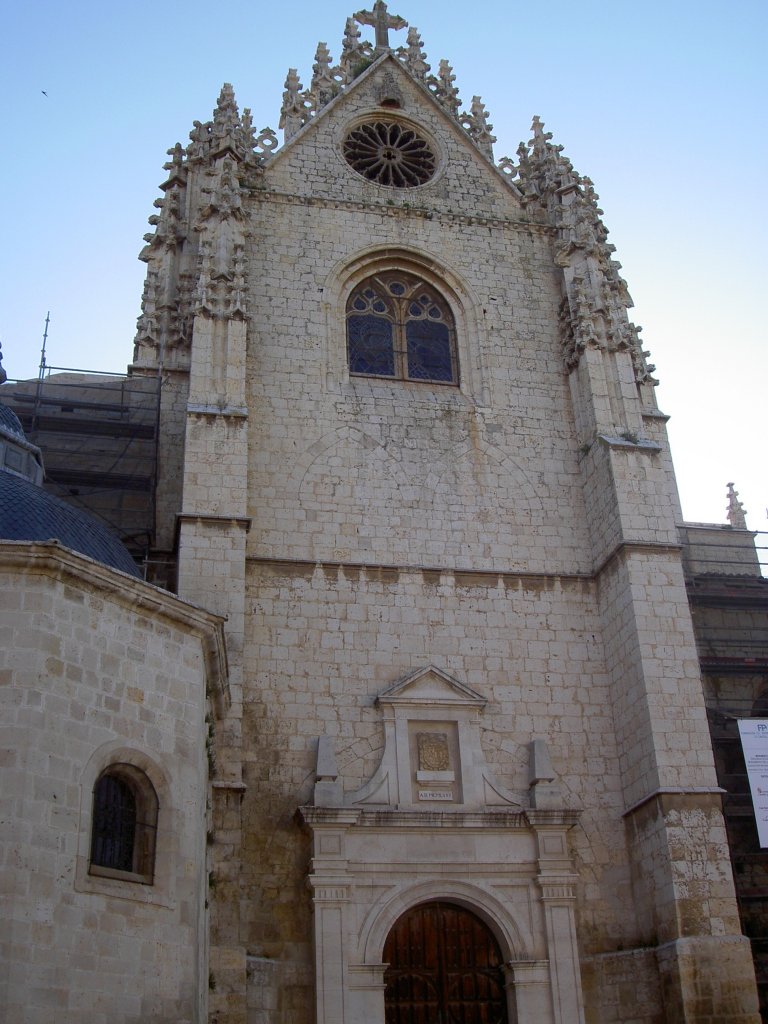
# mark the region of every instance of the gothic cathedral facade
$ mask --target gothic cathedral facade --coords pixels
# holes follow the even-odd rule
[[[285,141],[256,127],[225,85],[211,120],[195,124],[188,146],[171,149],[163,195],[143,254],[149,270],[131,373],[162,376],[156,548],[174,565],[178,597],[225,619],[230,701],[211,721],[207,816],[208,889],[201,915],[207,968],[197,1012],[218,1024],[401,1024],[453,1021],[502,1024],[757,1023],[751,949],[740,928],[680,556],[681,514],[662,413],[594,193],[537,120],[516,161],[494,162],[492,129],[479,97],[462,112],[450,64],[432,72],[415,28],[401,47],[392,40],[407,26],[380,2],[348,22],[338,65],[321,43],[308,89],[289,71],[280,119]],[[358,23],[375,27],[375,44],[363,42]]]

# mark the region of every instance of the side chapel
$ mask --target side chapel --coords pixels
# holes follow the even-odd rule
[[[591,181],[577,173],[537,117],[515,160],[494,158],[492,126],[479,96],[463,109],[449,62],[431,70],[419,33],[379,1],[348,19],[338,64],[321,42],[306,89],[293,68],[286,79],[279,128],[259,130],[225,84],[210,121],[195,122],[188,146],[174,146],[144,251],[147,276],[131,374],[162,377],[155,556],[171,569],[153,582],[177,593],[179,622],[205,608],[205,630],[224,629],[228,683],[207,714],[209,797],[185,808],[204,827],[207,885],[199,885],[194,996],[173,1015],[145,1006],[141,1020],[229,1024],[621,1024],[758,1024],[750,943],[741,933],[680,552],[681,510],[653,372],[627,311],[630,305]],[[108,889],[122,908],[140,902],[140,922],[163,948],[173,899],[152,897],[152,876],[124,878],[117,869]],[[161,799],[156,807],[158,846],[172,856]],[[116,1004],[108,1019],[129,1023]],[[105,765],[88,767],[89,787]]]

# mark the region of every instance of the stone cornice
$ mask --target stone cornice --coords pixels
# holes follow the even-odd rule
[[[383,807],[379,809],[360,807],[331,808],[310,806],[301,806],[298,812],[303,822],[313,828],[331,827],[338,828],[361,827],[377,829],[417,829],[496,830],[523,830],[555,827],[569,829],[578,822],[580,810],[567,808],[542,810],[526,809],[518,811],[442,811],[402,810]]]
[[[311,576],[315,571],[340,570],[353,575],[362,571],[395,580],[399,574],[423,574],[434,577],[434,585],[452,580],[456,587],[496,587],[501,583],[509,589],[512,584],[521,589],[556,585],[582,585],[595,583],[613,560],[633,552],[649,554],[678,554],[683,547],[676,543],[657,543],[637,540],[619,542],[593,572],[551,573],[516,570],[505,570],[418,564],[394,564],[332,560],[317,561],[254,555],[246,555],[246,563],[271,567],[278,571],[282,568],[291,573]]]
[[[678,797],[682,798],[694,796],[711,797],[722,797],[727,791],[719,787],[660,787],[640,798],[625,811],[622,816],[626,818],[632,815],[648,803],[658,798],[671,797]]]
[[[548,236],[556,236],[557,230],[550,225],[526,219],[498,218],[465,215],[422,206],[415,202],[411,204],[393,205],[302,195],[258,188],[252,188],[249,192],[250,197],[260,202],[331,209],[373,213],[390,218],[394,217],[417,218],[465,225],[475,225],[520,231],[536,231]]]
[[[246,562],[309,575],[318,570],[333,569],[356,573],[364,571],[394,578],[400,573],[409,574],[422,573],[435,576],[437,584],[441,576],[453,578],[457,587],[481,586],[496,587],[501,582],[513,582],[524,585],[528,580],[533,587],[557,582],[582,584],[593,582],[594,576],[590,573],[543,573],[520,570],[505,570],[414,564],[393,564],[328,560],[316,561],[253,555],[246,555]]]
[[[202,523],[206,525],[221,526],[231,525],[236,526],[242,529],[247,533],[250,529],[252,521],[250,517],[242,517],[222,515],[216,515],[201,513],[182,513],[177,514],[177,524],[188,522],[193,522]]]
[[[43,575],[81,589],[90,589],[109,594],[112,599],[127,610],[151,616],[161,616],[185,628],[201,639],[206,663],[207,687],[218,700],[229,703],[228,665],[223,625],[224,619],[153,585],[74,552],[55,541],[35,542],[0,540],[0,570],[38,576]]]
[[[637,540],[633,541],[625,541],[620,542],[604,557],[595,570],[592,578],[598,579],[613,561],[633,552],[648,554],[679,554],[683,549],[682,545],[678,543],[654,542]]]

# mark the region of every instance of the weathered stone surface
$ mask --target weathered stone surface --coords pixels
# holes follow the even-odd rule
[[[152,616],[73,584],[8,591],[4,631],[14,631],[0,682],[27,668],[55,682],[53,695],[29,682],[30,724],[46,730],[46,714],[65,716],[82,746],[31,783],[25,838],[48,878],[59,854],[38,818],[53,814],[52,786],[67,778],[63,818],[83,803],[81,771],[105,728],[157,747],[181,781],[178,833],[176,902],[157,911],[159,887],[140,906],[106,903],[96,927],[136,938],[124,974],[108,983],[129,1002],[110,1022],[208,1018],[217,1024],[384,1024],[385,940],[399,915],[424,900],[458,901],[491,925],[502,952],[510,1016],[520,1024],[757,1024],[754,974],[739,923],[680,553],[680,512],[662,414],[656,408],[652,378],[590,181],[577,174],[537,117],[517,163],[492,164],[492,128],[478,96],[464,115],[448,61],[432,77],[417,30],[394,52],[387,33],[406,25],[378,2],[356,19],[378,29],[375,49],[348,20],[340,64],[319,44],[309,90],[291,69],[282,98],[283,147],[238,109],[231,85],[223,88],[210,122],[195,122],[188,148],[174,147],[145,251],[148,274],[133,371],[163,375],[157,546],[176,559],[180,597],[224,619],[229,690],[206,718],[201,628],[177,629],[168,596]],[[438,291],[455,324],[457,384],[350,372],[346,334],[347,300],[363,282],[400,271]],[[348,164],[341,148],[349,130],[371,121],[412,127],[435,155],[434,170],[415,188],[387,188]],[[49,950],[59,923],[82,929],[77,914],[35,921]],[[37,1015],[62,997],[55,971],[36,996]],[[26,601],[49,627],[26,636]],[[32,923],[18,918],[18,949],[32,947]],[[12,862],[9,877],[23,898],[30,878]],[[86,942],[87,972],[107,971]],[[91,704],[71,703],[84,685]]]

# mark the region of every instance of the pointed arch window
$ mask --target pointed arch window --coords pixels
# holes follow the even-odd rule
[[[348,299],[346,314],[348,362],[351,374],[442,384],[458,384],[455,321],[449,305],[437,289],[416,276],[407,272],[389,271],[368,277],[357,286]]]
[[[157,795],[148,777],[136,767],[128,764],[115,764],[109,766],[98,778],[94,785],[89,873],[148,883],[153,882],[158,806]]]

